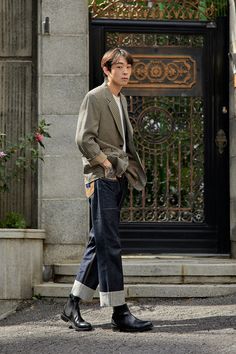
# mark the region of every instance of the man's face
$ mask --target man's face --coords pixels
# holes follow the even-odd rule
[[[127,85],[130,77],[131,75],[132,68],[131,64],[128,64],[126,60],[123,56],[118,57],[118,58],[116,63],[112,64],[111,71],[110,71],[106,68],[104,68],[104,71],[107,76],[108,82],[113,85],[120,86],[122,87]]]

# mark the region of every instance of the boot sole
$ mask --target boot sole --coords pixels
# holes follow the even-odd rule
[[[61,314],[61,319],[65,322],[70,322],[70,324],[69,328],[72,329],[76,330],[77,331],[89,331],[93,330],[93,327],[86,328],[82,328],[76,327],[72,321],[66,316],[63,314]]]
[[[150,330],[154,329],[153,328],[153,326],[141,328],[139,329],[129,328],[131,329],[127,328],[123,328],[116,325],[112,323],[112,327],[113,331],[126,332],[142,332]]]

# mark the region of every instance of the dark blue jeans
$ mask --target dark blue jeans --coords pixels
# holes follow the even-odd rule
[[[101,306],[118,306],[125,303],[122,262],[121,257],[121,246],[119,234],[120,212],[121,208],[127,189],[127,180],[125,176],[116,180],[104,178],[99,179],[95,181],[94,193],[90,199],[90,206],[92,223],[92,227],[90,231],[89,240],[81,265],[72,289],[72,294],[79,297],[84,300],[91,300],[99,283],[100,302]]]

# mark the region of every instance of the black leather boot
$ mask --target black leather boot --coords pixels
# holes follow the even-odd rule
[[[125,305],[114,307],[114,311],[112,317],[112,327],[121,331],[140,332],[152,329],[153,325],[150,321],[145,321],[137,319],[136,317],[132,315],[126,303]]]
[[[66,322],[70,322],[72,326],[75,330],[82,330],[87,331],[92,330],[92,328],[91,324],[85,321],[84,320],[81,315],[80,312],[79,304],[80,298],[72,295],[71,293],[62,313],[61,315],[61,319]]]

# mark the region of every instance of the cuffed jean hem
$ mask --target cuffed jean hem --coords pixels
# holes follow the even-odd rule
[[[95,290],[88,287],[80,282],[76,280],[75,280],[71,291],[72,295],[76,296],[83,300],[87,301],[91,301],[93,298],[95,291]]]
[[[119,306],[125,304],[125,297],[124,290],[120,290],[122,291],[106,292],[99,292],[100,298],[100,307],[109,306],[115,307],[113,306]]]

